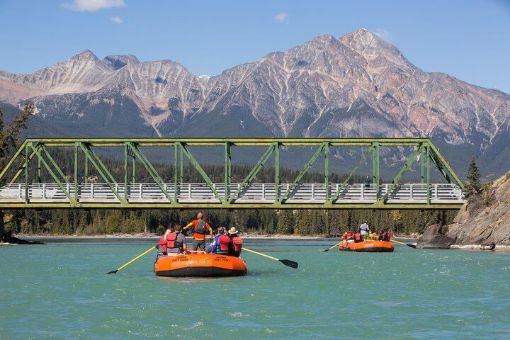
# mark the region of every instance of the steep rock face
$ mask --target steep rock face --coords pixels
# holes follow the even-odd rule
[[[210,78],[194,76],[180,64],[170,61],[139,62],[135,56],[109,56],[101,60],[87,50],[69,60],[27,75],[0,72],[0,101],[16,105],[25,100],[35,101],[40,119],[52,121],[55,128],[67,135],[97,135],[110,116],[122,121],[124,131],[109,130],[108,135],[145,133],[161,136],[177,135],[194,136],[377,137],[429,136],[433,138],[454,165],[461,169],[465,169],[466,155],[482,154],[480,163],[497,172],[510,167],[508,138],[510,111],[510,95],[471,85],[444,74],[424,72],[409,62],[397,48],[367,30],[361,29],[338,38],[324,35],[284,52],[272,53],[252,63],[236,66]],[[84,130],[81,124],[88,121],[90,129]]]
[[[106,57],[105,57],[103,61],[111,68],[115,70],[117,70],[129,64],[138,64],[139,60],[135,56],[131,55],[111,55]]]
[[[194,76],[180,64],[167,60],[162,61],[130,64],[118,70],[112,79],[105,85],[104,90],[126,95],[134,101],[140,110],[140,114],[146,125],[150,126],[161,136],[159,128],[163,123],[170,124],[174,129],[182,124],[184,117],[198,111],[203,100],[204,85],[207,81]]]
[[[455,244],[460,245],[483,244],[488,244],[493,242],[497,244],[510,245],[510,172],[495,181],[491,187],[486,189],[483,195],[472,199],[462,207],[453,224],[449,226],[447,235],[455,240]]]
[[[451,245],[456,241],[452,238],[446,235],[447,231],[447,227],[437,224],[435,224],[428,227],[427,228],[417,241],[417,248],[426,249],[449,249]]]
[[[57,101],[52,95],[39,98],[36,105],[42,113],[37,115],[38,121],[36,126],[40,126],[41,122],[51,122],[53,129],[43,129],[46,135],[55,137],[64,135],[79,128],[83,132],[76,135],[86,135],[92,137],[130,137],[142,137],[146,136],[153,137],[157,136],[152,128],[146,125],[138,105],[130,96],[112,92],[104,90],[95,92],[83,93],[74,93],[57,96]]]

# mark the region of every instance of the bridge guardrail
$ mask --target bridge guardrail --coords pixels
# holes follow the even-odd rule
[[[387,203],[423,203],[427,201],[427,185],[419,183],[402,184],[395,188],[388,184],[381,184],[379,194],[376,186],[359,183],[348,185],[332,184],[328,186],[329,192],[329,197],[339,197],[331,203],[335,204],[352,203],[372,203],[383,197]],[[203,183],[183,183],[178,186],[176,196],[174,183],[165,183],[164,188],[169,197],[176,197],[178,202],[195,203],[221,203],[209,186]],[[126,198],[127,202],[146,203],[158,203],[170,201],[164,193],[156,183],[136,183],[127,186],[127,196],[124,184],[115,184],[115,189],[121,198]],[[105,183],[86,183],[78,185],[78,195],[75,195],[74,185],[66,184],[66,189],[72,198],[76,197],[78,202],[107,202],[112,203],[120,202],[110,187]],[[297,185],[287,196],[286,203],[323,203],[327,201],[327,195],[326,186],[322,183],[305,183]],[[28,185],[28,201],[34,202],[61,203],[70,201],[65,192],[55,183],[38,183]],[[271,203],[276,201],[277,186],[273,183],[253,183],[241,191],[238,199],[233,203]],[[458,204],[463,202],[463,194],[461,188],[454,184],[431,184],[429,188],[431,203]],[[27,202],[25,183],[7,185],[0,188],[0,202]],[[279,186],[281,198],[293,187],[288,183],[284,183]],[[225,197],[225,184],[217,183],[213,186],[221,197]],[[230,194],[239,189],[239,183],[232,183],[230,187]]]

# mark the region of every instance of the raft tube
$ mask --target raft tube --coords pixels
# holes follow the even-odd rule
[[[158,256],[154,264],[154,271],[156,275],[170,277],[210,277],[239,276],[246,275],[247,271],[246,263],[241,258],[230,256],[214,254],[198,253],[193,253],[189,254],[165,255]]]
[[[341,242],[339,245],[339,250],[342,251],[368,252],[393,252],[394,248],[393,243],[389,241],[369,240],[358,242],[359,243],[352,242],[346,243],[348,242]]]

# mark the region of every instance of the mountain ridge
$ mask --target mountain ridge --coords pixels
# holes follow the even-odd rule
[[[265,136],[288,137],[431,137],[443,147],[454,163],[464,168],[467,161],[453,150],[460,147],[500,173],[510,166],[510,161],[502,161],[500,154],[510,154],[510,148],[504,145],[510,123],[510,94],[473,85],[441,72],[425,72],[411,63],[395,46],[365,29],[360,29],[337,38],[330,35],[322,35],[286,51],[269,53],[256,61],[235,66],[211,77],[202,77],[193,74],[181,64],[170,60],[141,62],[133,55],[113,55],[100,59],[88,49],[65,61],[26,75],[0,72],[0,101],[18,106],[29,99],[37,105],[39,119],[54,123],[55,128],[71,135],[99,136],[105,133],[109,136],[122,135],[145,136],[149,133],[158,136],[225,136],[248,137]],[[31,130],[30,135],[53,132]]]

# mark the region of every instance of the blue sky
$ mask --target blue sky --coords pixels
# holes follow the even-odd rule
[[[111,54],[134,54],[141,60],[171,59],[181,63],[196,75],[213,75],[238,64],[255,60],[273,51],[282,51],[323,34],[338,36],[362,27],[377,32],[397,46],[408,59],[423,70],[445,72],[471,83],[510,92],[510,1],[496,0],[451,0],[447,1],[429,0],[359,1],[237,0],[197,1],[115,0],[0,0],[0,69],[13,72],[27,73],[66,59],[86,49],[90,49],[101,58]]]

